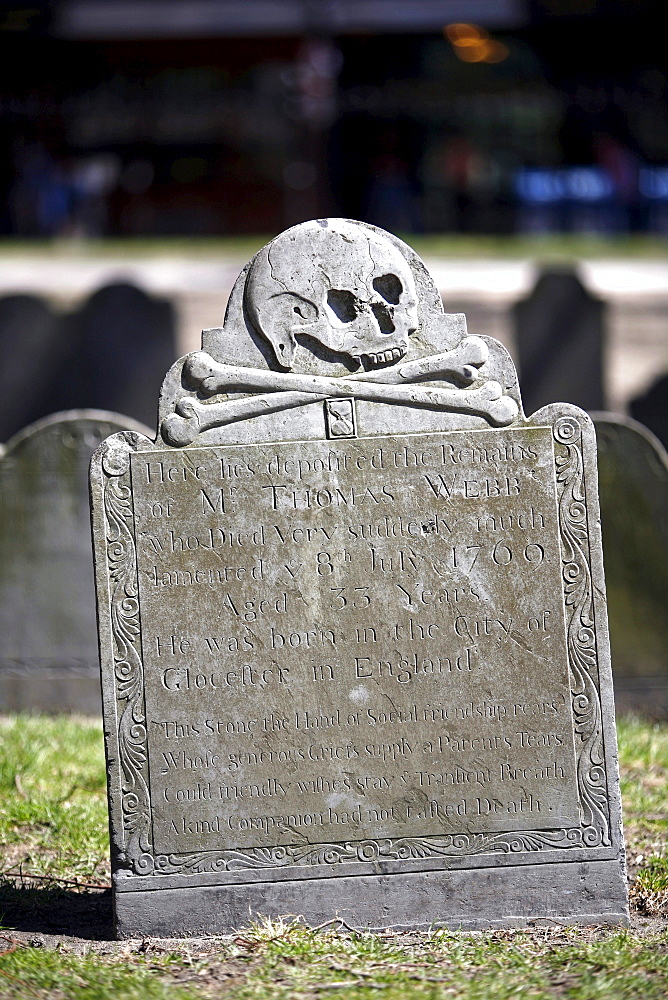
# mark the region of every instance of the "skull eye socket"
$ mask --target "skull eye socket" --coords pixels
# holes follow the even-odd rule
[[[395,305],[399,303],[400,297],[403,291],[403,287],[399,278],[395,275],[390,273],[373,279],[373,289],[377,292],[389,303]]]
[[[356,300],[354,294],[346,290],[336,289],[329,289],[327,293],[327,303],[339,320],[344,323],[349,323],[355,320],[357,316]]]

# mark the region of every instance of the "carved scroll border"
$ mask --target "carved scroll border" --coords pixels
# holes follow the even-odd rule
[[[581,426],[574,417],[563,416],[556,421],[553,431],[554,439],[562,448],[561,454],[555,454],[558,492],[559,523],[562,552],[562,573],[566,613],[569,674],[571,691],[582,836],[586,846],[610,846],[610,819],[608,810],[596,639],[594,601],[584,476]]]
[[[148,752],[144,697],[144,674],[141,653],[137,562],[130,471],[130,444],[119,435],[108,440],[102,456],[102,468],[104,475],[104,519],[107,563],[110,587],[110,611],[114,674],[118,720],[118,752],[121,786],[122,846],[117,860],[137,875],[148,875],[154,870],[151,835],[150,795],[148,777]]]
[[[174,854],[156,855],[152,852],[147,737],[141,655],[136,551],[129,471],[129,451],[109,451],[102,462],[107,478],[105,489],[105,517],[107,532],[107,558],[112,589],[111,610],[117,700],[119,708],[119,754],[122,776],[122,806],[125,849],[121,858],[135,875],[195,874],[347,863],[474,857],[486,854],[520,854],[610,845],[610,823],[607,805],[593,599],[580,425],[573,417],[561,417],[554,424],[553,435],[562,450],[555,458],[570,683],[576,747],[576,766],[581,818],[581,826],[566,829],[475,834],[462,833],[420,838],[411,837]]]

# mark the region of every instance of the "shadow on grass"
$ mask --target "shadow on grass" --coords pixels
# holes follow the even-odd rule
[[[0,878],[0,927],[13,930],[46,934],[59,934],[91,940],[114,940],[111,889],[72,890],[55,885],[39,886],[20,884],[5,878]]]

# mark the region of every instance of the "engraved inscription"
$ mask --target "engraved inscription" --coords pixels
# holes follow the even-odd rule
[[[203,852],[288,850],[293,861],[323,862],[316,845],[389,840],[384,856],[412,856],[414,840],[445,850],[444,837],[485,838],[490,846],[505,831],[559,842],[582,818],[573,734],[567,632],[562,595],[562,554],[551,428],[459,433],[138,453],[131,456],[144,669],[152,831],[155,852],[170,855]]]

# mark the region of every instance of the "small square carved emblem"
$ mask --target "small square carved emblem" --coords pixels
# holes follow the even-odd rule
[[[354,399],[344,399],[334,398],[325,401],[325,407],[326,425],[328,438],[355,438],[357,435],[355,405]]]

